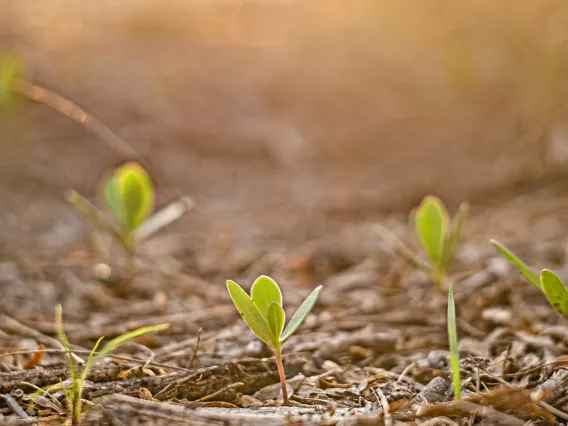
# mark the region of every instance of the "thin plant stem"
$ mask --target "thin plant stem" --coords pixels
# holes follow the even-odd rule
[[[430,276],[433,282],[439,291],[445,294],[444,284],[445,272],[445,271],[437,269],[432,269]]]
[[[280,379],[282,388],[283,401],[283,405],[288,406],[290,406],[287,389],[285,373],[283,364],[281,351],[275,351],[275,356],[279,374]]]

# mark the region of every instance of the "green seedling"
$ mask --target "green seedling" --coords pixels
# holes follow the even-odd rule
[[[105,215],[85,198],[76,192],[72,190],[67,193],[67,200],[73,206],[85,217],[93,223],[97,229],[103,231],[122,247],[126,254],[130,273],[133,269],[132,262],[138,245],[140,241],[149,237],[165,226],[180,218],[192,205],[188,198],[183,197],[152,216],[150,216],[154,207],[155,193],[154,186],[148,174],[138,163],[130,162],[119,167],[103,181],[100,196],[113,217],[109,220]]]
[[[414,252],[385,228],[379,227],[378,230],[383,238],[392,245],[397,253],[410,264],[428,273],[431,279],[439,289],[443,291],[443,283],[454,257],[460,241],[462,231],[468,212],[468,206],[465,202],[460,205],[455,217],[451,221],[446,208],[440,199],[434,196],[426,196],[411,214],[410,219],[421,246],[426,256],[425,260],[413,253]]]
[[[103,182],[101,194],[106,206],[113,216],[114,221],[106,219],[103,214],[83,197],[74,191],[68,192],[68,201],[99,228],[111,235],[123,248],[128,253],[134,253],[136,246],[136,231],[148,217],[152,211],[154,204],[155,192],[153,183],[144,169],[138,163],[130,162],[118,168]]]
[[[534,285],[543,293],[550,304],[559,314],[568,320],[568,291],[565,285],[555,273],[547,269],[542,270],[539,275],[530,268],[507,248],[503,245],[495,240],[490,240],[493,246],[522,276]]]
[[[461,379],[459,357],[458,342],[456,320],[455,304],[454,299],[452,286],[450,284],[448,295],[448,303],[447,322],[450,353],[450,364],[452,376],[453,389],[455,400],[461,400]]]
[[[0,107],[9,107],[14,104],[15,100],[13,89],[14,82],[19,76],[23,74],[23,68],[20,59],[16,56],[12,54],[8,54],[4,55],[0,55]]]
[[[282,346],[298,329],[311,311],[320,293],[322,286],[318,286],[302,303],[286,327],[284,329],[285,319],[285,313],[282,306],[282,294],[278,285],[272,278],[263,275],[257,278],[252,285],[250,297],[235,281],[227,280],[227,287],[230,295],[236,307],[244,321],[257,337],[267,345],[274,352],[281,382],[284,405],[289,405],[285,374],[282,361]]]
[[[25,382],[23,383],[37,389],[32,400],[32,405],[42,393],[56,402],[58,400],[51,395],[52,392],[62,390],[65,395],[65,412],[72,425],[79,425],[82,412],[83,414],[82,399],[84,384],[89,371],[95,363],[99,361],[123,344],[131,340],[146,334],[162,331],[168,329],[170,324],[164,324],[139,328],[119,336],[108,342],[103,348],[98,351],[97,350],[104,337],[99,338],[95,344],[86,361],[79,371],[77,360],[72,351],[71,346],[63,327],[62,309],[61,305],[56,305],[56,322],[59,341],[63,346],[67,354],[70,371],[70,382],[51,386],[45,389],[38,388],[37,386]],[[58,401],[57,406],[63,407]]]

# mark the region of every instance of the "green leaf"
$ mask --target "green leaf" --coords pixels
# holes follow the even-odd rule
[[[53,391],[57,391],[61,390],[59,385],[52,385],[48,386],[44,389],[41,388],[31,383],[24,381],[20,384],[28,386],[34,389],[36,391],[32,395],[29,402],[28,407],[32,411],[39,396],[44,396],[52,400],[52,401],[61,411],[63,413],[66,411],[62,404],[51,392]]]
[[[262,275],[255,280],[251,289],[251,298],[262,314],[266,316],[269,308],[272,302],[275,302],[282,306],[282,296],[280,288],[274,280],[268,276]]]
[[[120,225],[124,228],[126,221],[126,214],[124,206],[119,194],[117,181],[114,177],[114,174],[105,179],[103,186],[103,191],[104,199],[107,205],[114,216]]]
[[[269,307],[267,313],[267,320],[273,336],[275,342],[280,342],[280,337],[282,333],[284,327],[285,321],[285,313],[281,305],[276,302],[272,302]]]
[[[442,263],[441,267],[445,270],[449,267],[455,255],[458,246],[460,242],[461,234],[467,215],[469,208],[468,203],[461,203],[457,212],[452,222],[452,229],[449,236],[447,244],[445,245]]]
[[[568,291],[562,281],[551,270],[543,269],[540,276],[542,290],[550,304],[554,307],[553,308],[563,316],[568,319]]]
[[[114,178],[118,195],[121,199],[124,210],[124,221],[123,226],[130,232],[139,227],[150,214],[154,205],[154,187],[147,173],[139,164],[131,162],[122,166],[115,171]]]
[[[310,294],[304,301],[293,316],[291,320],[288,324],[283,332],[280,342],[283,343],[287,341],[296,331],[301,325],[311,311],[319,296],[322,287],[321,285],[314,289]]]
[[[542,291],[541,282],[539,276],[510,251],[504,246],[495,240],[490,240],[490,242],[497,251],[524,277],[530,282],[534,284],[538,288]]]
[[[22,74],[22,67],[18,58],[14,55],[7,55],[0,57],[0,107],[11,106],[14,100],[13,85],[14,82],[17,77]]]
[[[100,351],[96,351],[103,338],[102,337],[98,340],[93,348],[81,373],[81,380],[85,380],[88,371],[92,366],[95,363],[123,344],[142,335],[162,331],[170,328],[168,323],[158,325],[142,327],[123,334],[109,341]]]
[[[146,172],[138,163],[130,162],[116,169],[112,175],[106,179],[103,185],[103,194],[106,203],[120,224],[123,230],[130,233],[140,226],[150,214],[154,206],[155,190],[150,178]]]
[[[434,265],[438,266],[442,260],[445,242],[448,231],[449,216],[443,204],[439,198],[432,196],[428,196],[423,199],[416,212],[415,217],[415,229],[421,244],[429,259]]]
[[[234,281],[228,280],[227,285],[228,290],[234,304],[245,322],[257,337],[272,348],[276,345],[273,339],[271,330],[266,318],[260,311],[256,304],[252,300],[246,292],[236,283]]]
[[[453,388],[456,401],[461,399],[461,378],[459,362],[459,355],[457,331],[456,320],[455,305],[452,285],[449,286],[448,299],[447,324],[450,350],[450,363],[453,382]]]

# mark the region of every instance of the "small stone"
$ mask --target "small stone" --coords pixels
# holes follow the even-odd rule
[[[482,317],[483,319],[492,323],[501,325],[505,325],[509,324],[512,319],[513,314],[510,310],[497,307],[490,307],[482,310]]]
[[[488,271],[499,278],[504,277],[510,273],[512,268],[510,264],[509,264],[507,260],[501,257],[493,257],[488,261],[487,268]]]
[[[19,278],[19,272],[18,268],[17,263],[10,261],[0,263],[0,281],[11,281],[15,280]]]
[[[481,258],[481,253],[480,249],[476,246],[472,244],[463,244],[459,249],[456,257],[460,261],[467,264],[472,264],[478,262]]]

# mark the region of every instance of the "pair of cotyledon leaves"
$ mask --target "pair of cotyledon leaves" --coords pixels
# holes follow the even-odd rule
[[[498,252],[525,278],[543,292],[548,301],[556,311],[564,317],[568,319],[568,291],[565,285],[555,273],[547,269],[542,270],[539,275],[530,268],[507,248],[495,240],[491,240],[491,243]]]
[[[103,189],[104,198],[106,203],[119,223],[123,231],[130,233],[136,229],[144,222],[151,212],[154,206],[154,188],[151,179],[143,168],[138,164],[134,162],[129,162],[116,169],[110,177],[104,182]]]
[[[467,204],[462,204],[452,222],[444,205],[439,198],[432,196],[426,196],[422,201],[413,214],[415,231],[426,254],[432,267],[441,270],[446,270],[452,260],[460,240],[461,233],[467,212]]]
[[[253,282],[250,297],[235,281],[227,280],[227,287],[230,295],[237,309],[246,323],[256,336],[275,351],[279,351],[282,346],[296,331],[304,321],[312,309],[320,293],[322,286],[318,286],[304,301],[293,316],[285,329],[285,313],[282,306],[282,294],[278,285],[272,278],[262,275]]]

